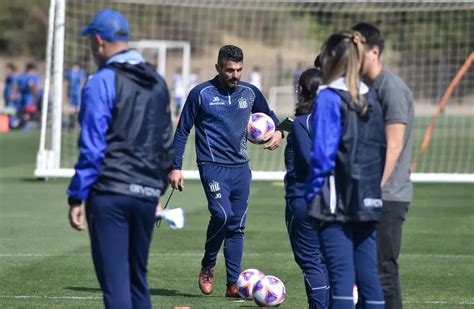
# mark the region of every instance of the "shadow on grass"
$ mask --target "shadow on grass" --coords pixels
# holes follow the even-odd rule
[[[151,295],[166,296],[170,296],[189,297],[196,297],[200,296],[196,294],[192,294],[182,293],[175,290],[162,289],[160,289],[153,288],[149,290]],[[101,293],[101,289],[100,288],[80,287],[66,287],[63,289],[80,292],[84,292]]]
[[[84,292],[88,292],[101,293],[101,289],[99,288],[81,287],[64,287],[64,289],[73,291]]]
[[[69,181],[70,177],[66,178],[50,177],[23,177],[19,178],[15,178],[22,182],[31,183],[57,183],[67,181]]]
[[[45,178],[28,177],[22,177],[24,178],[20,178],[18,179],[22,182],[33,183],[45,182]]]

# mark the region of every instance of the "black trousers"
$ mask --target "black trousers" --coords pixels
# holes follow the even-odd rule
[[[384,295],[386,309],[400,309],[403,307],[402,302],[402,295],[399,274],[399,267],[397,262],[400,252],[402,233],[402,226],[405,220],[406,215],[410,202],[384,201],[381,219],[377,226],[377,253],[379,276]]]

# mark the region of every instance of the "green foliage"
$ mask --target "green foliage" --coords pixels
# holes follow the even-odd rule
[[[0,30],[0,53],[8,55],[22,56],[32,56],[38,59],[44,58],[46,40],[48,28],[48,14],[49,0],[5,0],[0,2]]]

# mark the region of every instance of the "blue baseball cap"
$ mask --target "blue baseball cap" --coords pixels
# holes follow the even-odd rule
[[[128,22],[125,16],[119,12],[114,10],[108,9],[104,9],[97,12],[97,13],[89,24],[83,29],[81,34],[84,36],[91,34],[96,34],[108,41],[129,41],[129,31]]]

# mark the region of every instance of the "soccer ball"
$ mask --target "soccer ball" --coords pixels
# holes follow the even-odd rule
[[[256,144],[262,144],[266,142],[271,136],[275,131],[275,126],[274,122],[271,117],[263,113],[254,113],[250,116],[247,128],[247,137],[250,142]]]
[[[265,276],[265,274],[259,270],[255,269],[249,269],[242,271],[239,276],[237,283],[237,288],[240,296],[245,299],[252,300],[253,298],[253,294],[252,296],[254,286],[258,280],[259,280]]]
[[[268,275],[259,280],[255,285],[253,290],[253,294],[254,300],[259,307],[268,307],[277,306],[282,303],[283,303],[286,297],[286,290],[284,285],[282,281],[278,278],[274,276]]]

